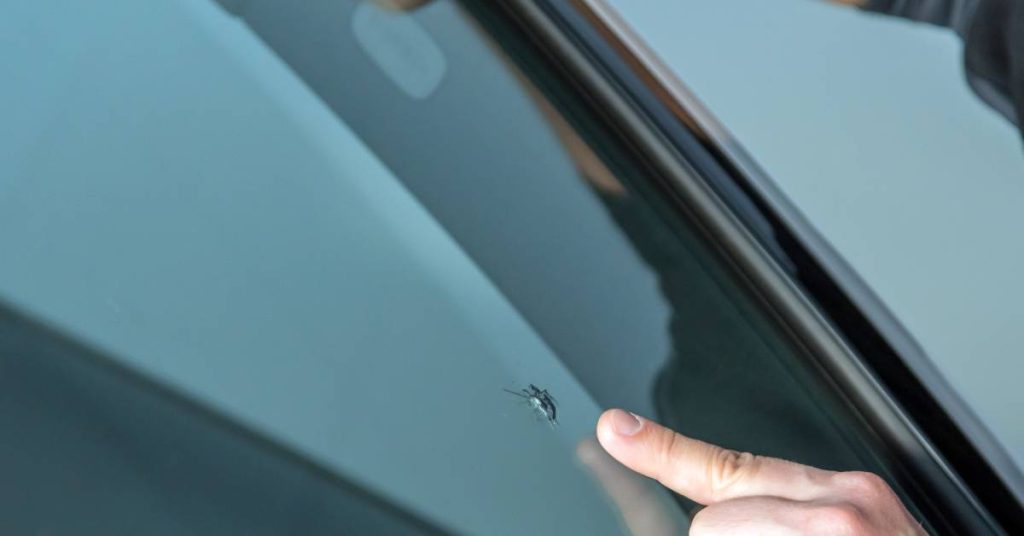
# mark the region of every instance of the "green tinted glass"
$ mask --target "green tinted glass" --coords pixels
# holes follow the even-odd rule
[[[685,507],[651,482],[627,474],[598,453],[591,431],[602,408],[624,406],[705,440],[836,469],[881,469],[864,430],[814,377],[805,359],[649,181],[648,172],[589,119],[582,107],[541,71],[519,70],[496,43],[455,2],[439,1],[408,14],[347,0],[200,2],[107,2],[84,14],[28,1],[14,2],[0,27],[17,45],[0,49],[0,61],[14,73],[3,87],[0,166],[0,296],[8,305],[2,351],[3,418],[22,433],[5,445],[2,473],[18,475],[15,515],[0,520],[8,532],[333,533],[358,521],[368,530],[602,534],[627,532],[645,522],[683,531]],[[513,394],[533,384],[550,393],[558,418]],[[77,343],[20,320],[25,314],[51,326]],[[67,465],[33,465],[41,452]],[[639,511],[622,497],[646,496]]]

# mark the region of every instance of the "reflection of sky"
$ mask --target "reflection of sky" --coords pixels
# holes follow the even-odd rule
[[[1024,362],[1019,358],[1024,346],[1024,282],[1024,243],[1021,239],[1024,201],[1024,153],[1018,133],[970,93],[963,80],[958,40],[950,33],[806,0],[664,0],[654,1],[610,0],[638,32],[727,127],[886,302],[1015,457],[1024,462],[1024,423],[1019,414],[1024,404]]]
[[[1,129],[0,169],[12,170],[0,184],[0,249],[17,253],[0,263],[0,295],[253,427],[447,526],[466,533],[508,532],[619,533],[621,526],[601,493],[575,459],[576,442],[591,435],[600,408],[485,275],[360,140],[242,26],[207,2],[121,2],[68,18],[37,2],[14,2],[0,26],[15,46],[0,50],[0,64],[12,70],[18,83],[0,88],[7,127]],[[561,425],[552,429],[502,388],[522,386],[540,377],[562,403]]]

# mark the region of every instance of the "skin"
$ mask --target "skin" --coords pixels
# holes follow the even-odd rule
[[[692,520],[690,534],[696,536],[755,535],[775,536],[788,535],[922,535],[927,534],[907,511],[889,485],[880,476],[864,472],[836,472],[810,467],[779,459],[732,451],[678,434],[653,422],[619,409],[605,411],[597,425],[597,439],[607,453],[630,469],[657,480],[668,488],[705,506]]]

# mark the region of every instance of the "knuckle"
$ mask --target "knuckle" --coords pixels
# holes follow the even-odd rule
[[[889,486],[884,479],[874,473],[857,471],[859,472],[850,472],[838,473],[833,477],[836,481],[837,485],[851,495],[854,499],[862,500],[868,503],[872,503],[892,497],[894,494]]]
[[[693,517],[690,524],[690,528],[688,534],[690,536],[710,536],[714,534],[722,534],[725,528],[718,523],[713,514],[713,510],[709,511],[710,507],[699,510]]]
[[[651,434],[647,439],[647,447],[651,455],[650,460],[652,464],[650,475],[665,485],[671,487],[670,482],[674,467],[675,462],[673,454],[674,444],[674,439],[672,434]]]
[[[676,456],[678,456],[680,447],[678,434],[672,433],[665,433],[659,437],[659,443],[657,450],[661,458],[662,464],[664,466],[669,466],[674,461]]]
[[[667,433],[660,436],[656,439],[655,451],[657,455],[659,469],[657,479],[667,486],[672,487],[671,482],[679,471],[678,465],[684,453],[680,451],[685,448],[679,435],[675,433]]]
[[[747,452],[741,452],[725,449],[718,449],[711,458],[708,468],[708,482],[710,482],[713,498],[718,501],[727,491],[735,487],[737,483],[748,478],[755,472],[758,465],[759,457]]]
[[[833,534],[838,536],[853,535],[862,535],[871,533],[871,528],[867,518],[863,514],[861,510],[849,503],[839,503],[823,505],[813,508],[809,514],[809,526],[812,534]]]

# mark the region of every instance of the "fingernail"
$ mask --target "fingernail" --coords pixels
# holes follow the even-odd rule
[[[613,430],[619,435],[626,436],[632,436],[639,432],[642,427],[642,422],[634,414],[621,410],[612,410],[610,418]]]

